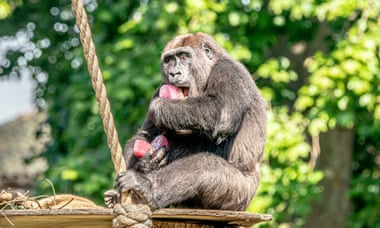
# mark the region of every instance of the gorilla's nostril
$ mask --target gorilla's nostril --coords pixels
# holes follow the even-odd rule
[[[181,72],[170,72],[169,74],[172,79],[176,78],[176,77],[181,75]]]

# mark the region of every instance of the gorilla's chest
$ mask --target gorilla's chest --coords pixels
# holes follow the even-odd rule
[[[196,134],[190,133],[192,134],[170,134],[166,135],[168,139],[169,143],[169,160],[173,160],[184,157],[194,154],[199,153],[211,153],[216,154],[226,159],[228,158],[232,145],[233,140],[232,136],[225,139],[222,143],[218,144],[217,145],[216,140],[202,134]]]

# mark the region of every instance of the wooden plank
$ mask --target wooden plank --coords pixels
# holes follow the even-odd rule
[[[18,227],[22,228],[31,227],[51,228],[56,227],[92,227],[96,228],[105,227],[112,227],[113,214],[111,209],[41,209],[39,210],[4,210],[0,211],[0,227]],[[208,210],[190,209],[161,209],[154,211],[152,216],[153,222],[156,227],[180,227],[184,226],[207,227],[213,227],[213,224],[250,226],[257,223],[265,221],[271,221],[271,215],[265,214],[258,214],[239,211]]]
[[[97,228],[112,227],[112,210],[108,209],[51,209],[53,210],[45,209],[41,209],[39,210],[4,210],[0,212],[0,227],[15,227],[19,228],[36,227],[42,228],[69,227],[77,228],[75,227],[92,227]]]
[[[241,211],[212,210],[188,209],[161,209],[155,211],[152,216],[153,219],[167,219],[186,220],[209,221],[218,222],[222,222],[230,224],[251,225],[255,224],[259,222],[268,221],[272,221],[272,216],[267,214],[262,214],[252,213]]]

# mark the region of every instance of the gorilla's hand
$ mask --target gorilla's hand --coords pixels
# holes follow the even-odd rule
[[[109,189],[111,190],[107,190],[104,194],[104,201],[107,208],[112,208],[118,203],[120,203],[120,196],[119,192],[114,189]]]
[[[163,166],[167,164],[168,156],[168,149],[169,147],[167,138],[163,135],[159,135],[150,143],[143,140],[136,140],[135,143],[134,150],[135,156],[139,158],[136,165],[136,169],[145,173],[149,172]]]
[[[142,195],[145,199],[151,208],[157,208],[157,206],[153,198],[153,194],[151,181],[144,175],[136,172],[132,170],[127,170],[126,172],[122,172],[117,175],[115,182],[115,189],[117,189],[121,195],[123,195],[123,193],[134,191],[133,192],[137,193],[137,195]]]
[[[146,173],[159,168],[166,165],[168,160],[168,154],[165,147],[161,147],[155,150],[153,146],[152,146],[150,150],[151,152],[146,153],[143,157],[139,158],[138,162],[136,164],[136,169],[139,171]]]

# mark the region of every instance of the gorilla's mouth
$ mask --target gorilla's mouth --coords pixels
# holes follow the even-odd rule
[[[159,91],[159,97],[163,98],[174,99],[185,99],[188,97],[189,93],[189,87],[178,87],[174,85],[170,84],[163,84]]]
[[[179,94],[179,97],[182,99],[184,99],[188,97],[189,93],[189,87],[178,87],[178,90],[177,90]]]

